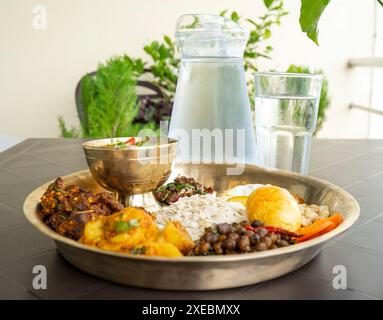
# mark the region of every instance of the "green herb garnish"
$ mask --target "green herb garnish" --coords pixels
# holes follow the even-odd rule
[[[114,228],[117,233],[121,233],[130,231],[131,230],[140,226],[139,221],[136,219],[132,219],[128,221],[116,221],[114,225]]]
[[[145,254],[146,250],[147,249],[143,246],[144,247],[138,247],[134,248],[129,252],[132,254]]]
[[[141,141],[136,142],[135,145],[136,146],[144,146],[149,145],[149,136],[145,136],[143,140]]]
[[[106,147],[113,148],[117,148],[124,149],[128,147],[128,145],[122,141],[118,140],[114,143],[111,143],[106,145]]]

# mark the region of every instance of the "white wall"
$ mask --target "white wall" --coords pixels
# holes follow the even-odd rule
[[[0,0],[0,136],[8,136],[21,139],[27,137],[54,137],[58,135],[57,117],[62,114],[69,124],[77,124],[74,96],[75,85],[82,75],[95,69],[99,63],[112,55],[126,53],[136,56],[143,56],[142,47],[145,40],[159,39],[163,34],[173,34],[176,18],[183,13],[216,13],[224,9],[234,9],[250,18],[257,17],[263,10],[262,0],[133,0]],[[361,111],[346,109],[351,100],[365,105],[369,102],[371,70],[358,69],[350,70],[346,68],[347,58],[372,55],[375,0],[332,0],[321,22],[320,47],[316,46],[301,33],[298,23],[300,1],[288,0],[286,6],[290,14],[283,18],[281,27],[274,29],[270,44],[274,46],[273,61],[262,63],[261,69],[273,68],[283,70],[291,63],[302,64],[317,68],[323,68],[329,80],[332,99],[332,106],[320,136],[335,138],[365,138],[369,136],[368,129],[369,114]],[[35,30],[32,26],[32,8],[38,4],[46,6],[48,14],[47,30]],[[383,110],[382,75],[376,70],[372,103]],[[383,117],[375,116],[370,119],[372,126],[370,136],[383,138]],[[380,21],[376,54],[383,56],[383,25]],[[379,17],[383,19],[383,9],[379,8]]]

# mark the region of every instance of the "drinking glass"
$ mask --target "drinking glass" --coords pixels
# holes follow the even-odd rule
[[[283,169],[305,174],[308,170],[312,136],[316,127],[320,94],[322,83],[322,76],[317,74],[286,73],[268,72],[256,72],[255,77],[255,113],[256,157],[256,163],[263,167]]]

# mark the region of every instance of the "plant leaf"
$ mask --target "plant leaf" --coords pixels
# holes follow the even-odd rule
[[[221,16],[225,16],[228,10],[226,9],[222,11],[218,14]]]
[[[263,34],[263,39],[266,40],[266,39],[270,38],[271,34],[271,33],[270,29],[265,29],[264,36]]]
[[[164,39],[165,43],[171,48],[175,47],[174,46],[172,41],[170,37],[166,35],[165,34]]]
[[[258,28],[261,26],[252,19],[246,19],[247,23],[248,22],[254,26]]]
[[[274,0],[263,0],[265,6],[268,8],[272,5]]]
[[[323,12],[331,0],[301,0],[301,4],[300,17],[299,21],[302,31],[306,33],[309,38],[315,43],[319,46],[318,39],[318,23]]]
[[[233,11],[231,15],[231,20],[235,21],[233,22],[238,22],[240,18],[237,12],[235,11]]]

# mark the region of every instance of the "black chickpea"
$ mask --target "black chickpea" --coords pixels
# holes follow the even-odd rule
[[[225,223],[219,224],[213,227],[206,228],[204,233],[193,250],[183,253],[186,255],[220,255],[224,254],[226,255],[269,250],[287,246],[294,243],[291,237],[285,234],[277,232],[269,232],[260,221],[253,221],[252,226],[245,222],[229,224]],[[251,228],[257,228],[254,230]]]
[[[218,241],[218,237],[220,237],[215,233],[209,232],[211,233],[206,234],[206,241],[212,244],[213,244]]]
[[[263,223],[262,222],[258,220],[254,220],[251,224],[252,227],[255,228],[263,226]]]
[[[259,242],[258,244],[257,242],[255,249],[256,247],[256,251],[263,251],[267,250],[267,245],[263,242]]]
[[[224,234],[222,234],[218,236],[218,241],[222,241],[221,242],[227,239],[227,236]]]
[[[234,250],[236,246],[236,241],[232,239],[227,239],[222,242],[222,247],[226,250]]]
[[[276,243],[276,242],[279,238],[277,234],[275,233],[271,233],[270,236],[271,239],[274,244]]]
[[[231,232],[232,227],[231,225],[227,223],[222,223],[224,224],[218,224],[217,227],[217,231],[221,234],[227,234]]]
[[[253,235],[254,233],[255,232],[248,230],[243,234],[246,235],[244,236],[251,237],[252,233]]]
[[[201,241],[199,245],[200,252],[203,254],[207,254],[209,251],[211,247],[210,243],[203,241]]]
[[[233,225],[232,225],[234,229],[235,232],[241,225],[238,223],[233,223]]]
[[[223,252],[222,243],[220,242],[216,242],[215,244],[214,242],[213,249],[216,254],[223,254]]]
[[[241,236],[241,238],[239,239],[237,243],[238,247],[241,251],[250,251],[250,241],[248,237],[246,236]]]
[[[268,231],[264,228],[261,227],[257,229],[257,232],[261,238],[266,236],[268,233]]]
[[[247,233],[247,229],[243,227],[242,226],[239,230],[239,232],[241,235],[245,235]]]
[[[227,238],[230,239],[237,241],[235,240],[239,239],[240,235],[239,237],[238,233],[233,232],[229,234],[228,234]]]
[[[269,236],[265,236],[265,237],[261,239],[261,242],[265,243],[268,249],[272,247],[273,243],[270,237]]]
[[[252,246],[253,245],[254,245],[260,241],[260,237],[258,233],[253,233],[250,237],[249,239]]]

